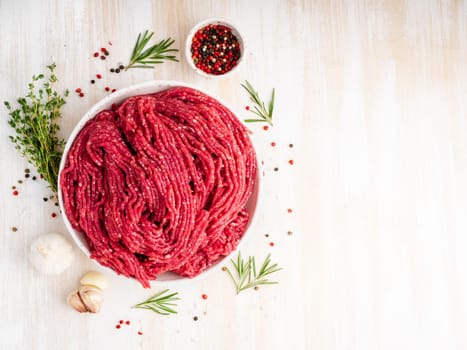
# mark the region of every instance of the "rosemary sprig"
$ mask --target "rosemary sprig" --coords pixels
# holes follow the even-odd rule
[[[59,166],[65,141],[56,135],[59,130],[59,126],[58,122],[61,117],[60,110],[62,106],[66,103],[65,99],[68,95],[68,90],[65,90],[63,97],[54,88],[54,84],[58,81],[54,71],[57,66],[53,63],[47,67],[50,72],[49,79],[42,84],[42,88],[36,89],[35,83],[45,78],[43,74],[36,75],[32,77],[32,81],[28,84],[28,94],[24,97],[17,98],[17,102],[20,108],[13,109],[8,101],[3,102],[9,112],[9,117],[8,124],[15,130],[15,136],[9,136],[10,140],[15,144],[15,148],[32,164],[48,183],[53,192],[57,193],[57,186]]]
[[[170,55],[171,52],[178,52],[178,49],[169,48],[176,41],[170,37],[160,41],[156,44],[146,48],[151,38],[153,37],[154,33],[147,30],[143,33],[139,33],[138,37],[131,56],[130,61],[125,68],[125,71],[131,68],[154,68],[154,64],[160,64],[164,62],[164,60],[169,60],[179,62],[175,55]]]
[[[261,285],[276,284],[279,282],[271,281],[265,277],[268,276],[275,272],[276,272],[282,269],[276,264],[271,264],[271,255],[269,253],[257,273],[255,258],[254,256],[250,256],[247,260],[243,260],[239,251],[236,261],[231,258],[231,262],[236,272],[235,277],[228,267],[223,267],[223,270],[226,271],[234,283],[236,287],[237,294],[244,290]]]
[[[134,308],[147,309],[152,311],[161,315],[168,315],[177,313],[178,312],[171,307],[178,306],[174,302],[181,299],[175,296],[179,294],[176,292],[165,295],[169,290],[167,289],[152,296],[146,300],[140,303],[135,305]]]
[[[267,109],[264,103],[259,96],[259,94],[247,80],[245,80],[245,83],[240,85],[249,93],[250,99],[254,105],[254,109],[249,110],[254,113],[258,118],[250,119],[245,119],[244,122],[268,122],[272,127],[272,119],[274,107],[275,93],[275,89],[273,88],[270,100]]]

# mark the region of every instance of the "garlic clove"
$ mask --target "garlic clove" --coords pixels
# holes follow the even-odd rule
[[[31,244],[28,256],[31,263],[37,270],[45,274],[51,274],[49,275],[59,274],[71,265],[74,258],[74,253],[72,245],[60,234],[56,233],[49,233],[47,234],[41,235],[35,238]]]
[[[82,301],[88,312],[94,313],[98,313],[100,311],[101,307],[103,301],[102,292],[99,288],[93,286],[87,285],[79,287],[78,294]]]
[[[108,281],[106,277],[101,273],[96,271],[89,271],[85,275],[84,274],[80,280],[81,285],[87,285],[94,286],[102,290],[105,290],[108,286]]]
[[[67,298],[67,303],[71,306],[77,311],[81,313],[86,312],[88,311],[86,307],[83,303],[79,295],[77,290],[74,290]]]

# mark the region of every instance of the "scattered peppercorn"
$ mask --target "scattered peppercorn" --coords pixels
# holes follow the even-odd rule
[[[222,268],[222,271],[227,271],[227,269],[224,265]]]
[[[193,318],[194,321],[197,321],[198,319],[197,315],[196,317],[195,315]]]
[[[80,92],[82,93],[79,93],[80,98],[81,97],[84,97],[84,93]]]
[[[103,55],[99,58],[101,58],[101,60],[105,60],[106,58],[107,57]]]
[[[279,169],[278,167],[275,167],[274,170],[275,171],[277,172]]]
[[[16,186],[12,186],[12,190],[15,190],[16,188]]]
[[[208,297],[206,294],[202,294],[202,299],[206,300]]]
[[[33,176],[32,179],[33,180],[35,181],[37,178],[36,176]]]
[[[28,174],[27,172],[25,175],[25,178],[29,178],[30,176],[29,172]]]
[[[276,142],[271,142],[271,146],[274,147],[276,146]]]
[[[126,325],[130,325],[130,321],[128,319],[125,323]]]
[[[12,232],[17,232],[18,231],[17,227],[13,227],[11,228]]]
[[[210,24],[198,30],[193,37],[191,45],[191,52],[193,61],[196,67],[206,73],[216,75],[221,75],[233,69],[237,64],[241,56],[240,48],[240,44],[237,37],[233,34],[231,28],[224,25],[216,24]]]
[[[96,52],[92,55],[97,58],[98,56],[99,58],[99,53],[97,52]]]
[[[103,78],[102,77],[102,75],[100,74],[96,74],[96,78],[99,79]]]
[[[268,124],[267,126],[266,124],[264,127],[263,125],[263,130],[267,131],[269,128]]]
[[[112,68],[110,70],[111,73],[115,72],[115,70],[116,69]]]
[[[274,246],[274,242],[270,242],[269,244],[272,248]]]
[[[290,145],[289,143],[289,147],[292,148],[295,146],[291,143]]]
[[[19,193],[16,189],[14,192],[13,190],[13,195],[16,196],[18,196]]]
[[[120,73],[120,69],[118,67],[115,71],[115,73]]]
[[[93,84],[95,83],[95,80],[91,80],[90,83]]]
[[[288,231],[287,233],[289,236],[293,235],[293,232],[292,231]]]
[[[107,57],[109,54],[109,52],[107,51],[104,53]]]
[[[80,93],[82,91],[81,88],[76,88],[75,91],[76,93]]]
[[[290,208],[288,208],[287,211],[288,213],[292,213],[292,209]]]
[[[291,165],[295,164],[294,163],[294,160],[292,159],[287,162]]]
[[[44,202],[47,202],[48,200],[47,196],[46,198],[45,196],[43,199]]]
[[[30,169],[26,168],[25,171],[25,173],[30,173]]]
[[[117,329],[121,328],[121,326],[122,325],[118,324],[115,326]]]
[[[59,206],[59,203],[57,202],[54,203],[55,206]]]
[[[125,68],[124,65],[119,65],[119,69],[122,70]]]
[[[116,91],[116,89],[112,89],[111,91],[112,93]]]
[[[54,218],[58,215],[56,213],[52,213],[51,216],[53,218]]]
[[[18,180],[18,183],[21,184],[24,182],[22,180]]]
[[[254,289],[256,291],[260,290],[259,289],[259,286],[255,286]]]
[[[139,331],[138,330],[138,335],[143,335],[143,332]]]
[[[265,234],[265,237],[269,237],[269,234]]]

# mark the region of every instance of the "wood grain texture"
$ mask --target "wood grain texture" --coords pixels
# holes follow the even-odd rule
[[[30,181],[20,186],[20,196],[12,197],[11,189],[27,166],[7,140],[6,110],[0,111],[0,190],[2,194],[0,248],[0,349],[310,349],[319,350],[467,349],[467,257],[464,250],[467,246],[467,4],[463,1],[408,0],[196,1],[126,1],[0,0],[0,99],[12,100],[24,92],[31,75],[40,72],[54,59],[62,88],[85,88],[86,97],[81,99],[72,93],[65,108],[62,131],[66,137],[86,110],[105,95],[104,85],[118,88],[153,79],[182,80],[205,88],[237,107],[244,118],[247,97],[238,84],[247,78],[265,95],[276,86],[275,126],[267,132],[253,125],[253,139],[265,172],[258,223],[244,245],[243,252],[263,257],[269,252],[285,269],[278,274],[280,285],[236,295],[227,277],[220,271],[199,280],[172,287],[182,293],[178,316],[165,318],[128,307],[165,286],[144,290],[135,283],[108,273],[111,283],[100,315],[78,315],[65,304],[65,296],[75,287],[82,272],[100,268],[78,251],[75,265],[60,277],[39,276],[25,260],[29,242],[39,234],[51,231],[66,232],[61,220],[49,217],[57,208],[41,199],[48,194],[44,184]],[[246,60],[240,72],[225,80],[205,79],[195,74],[183,59],[184,38],[194,24],[208,17],[224,17],[236,23],[246,38]],[[181,63],[170,62],[156,68],[113,75],[93,86],[88,83],[94,74],[106,72],[112,64],[126,61],[138,32],[148,28],[155,31],[158,38],[173,37],[180,49]],[[91,54],[111,40],[111,56],[104,62],[91,58]],[[118,331],[113,327],[119,319],[131,319],[132,325]],[[208,301],[201,300],[201,293],[209,294]]]

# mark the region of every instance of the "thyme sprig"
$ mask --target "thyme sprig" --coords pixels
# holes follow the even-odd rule
[[[134,308],[147,309],[152,311],[158,314],[163,315],[177,314],[177,311],[171,307],[178,306],[174,302],[181,299],[177,297],[178,292],[165,294],[170,290],[166,289],[152,296],[146,300],[140,303],[135,305]]]
[[[258,92],[254,89],[250,82],[245,79],[245,83],[240,85],[249,93],[250,99],[254,104],[254,108],[249,110],[257,116],[257,118],[243,120],[246,122],[266,122],[273,126],[272,120],[274,108],[275,94],[275,89],[273,88],[270,100],[267,109],[264,103],[261,99]]]
[[[236,275],[233,274],[228,267],[223,267],[223,270],[226,271],[234,283],[236,287],[237,294],[244,290],[261,285],[276,284],[279,282],[271,281],[266,277],[282,269],[276,264],[271,264],[271,254],[268,254],[266,258],[258,271],[257,272],[255,258],[256,257],[252,256],[245,260],[241,257],[241,253],[239,252],[236,260],[230,259],[236,273]]]
[[[153,45],[146,48],[154,33],[147,30],[143,33],[139,33],[138,37],[131,55],[130,61],[125,68],[125,71],[131,68],[154,68],[154,64],[160,64],[167,60],[179,62],[178,61],[177,57],[169,53],[178,52],[178,49],[170,48],[175,41],[174,39],[170,38],[164,39]]]
[[[34,75],[31,82],[28,85],[28,92],[26,96],[17,99],[18,108],[14,109],[8,100],[3,102],[9,112],[9,117],[8,123],[15,131],[15,136],[9,136],[15,147],[32,165],[36,167],[38,172],[48,183],[53,192],[57,193],[57,186],[59,166],[65,141],[57,136],[59,130],[59,126],[58,122],[61,117],[60,109],[66,103],[65,99],[68,95],[68,89],[62,95],[57,92],[54,86],[58,80],[54,71],[56,67],[55,62],[47,67],[50,72],[49,77],[42,85],[42,88],[36,89],[36,83],[45,78],[44,74]]]

